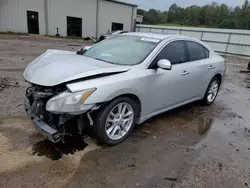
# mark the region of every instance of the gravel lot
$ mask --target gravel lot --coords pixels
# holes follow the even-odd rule
[[[6,188],[19,187],[85,187],[92,188],[103,187],[132,188],[136,187],[151,188],[173,187],[177,188],[184,187],[212,187],[238,188],[250,186],[250,105],[250,73],[240,73],[241,69],[246,71],[247,61],[235,58],[227,58],[227,75],[225,81],[218,97],[214,104],[208,107],[204,107],[197,103],[190,104],[155,117],[137,127],[130,138],[120,145],[113,147],[105,147],[97,145],[94,140],[87,136],[83,139],[75,139],[65,145],[61,144],[55,145],[46,141],[36,133],[31,122],[27,117],[23,109],[22,103],[27,85],[22,78],[23,71],[29,62],[50,48],[76,51],[83,45],[88,45],[83,40],[50,38],[34,36],[0,35],[0,175],[0,187]]]

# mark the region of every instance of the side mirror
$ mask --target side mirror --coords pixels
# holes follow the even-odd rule
[[[162,59],[158,61],[157,64],[158,67],[165,70],[171,70],[172,69],[172,65],[170,61],[165,59]]]

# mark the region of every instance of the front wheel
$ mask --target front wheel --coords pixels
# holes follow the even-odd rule
[[[219,89],[220,85],[220,81],[218,77],[214,77],[211,81],[208,87],[205,95],[203,99],[204,104],[209,105],[213,103],[217,96]]]
[[[116,99],[111,102],[106,106],[105,106],[98,112],[94,126],[97,138],[99,142],[110,145],[115,145],[120,143],[128,137],[133,129],[134,125],[135,125],[135,121],[138,115],[138,108],[137,102],[127,97],[121,97]]]

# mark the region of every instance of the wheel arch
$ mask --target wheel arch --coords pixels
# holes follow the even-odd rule
[[[114,96],[107,102],[109,102],[121,97],[127,97],[131,99],[136,102],[139,108],[137,109],[139,110],[138,117],[136,118],[140,118],[141,111],[142,107],[142,104],[140,99],[136,94],[130,93],[123,93],[125,94],[116,95],[118,96]]]
[[[220,84],[221,86],[222,79],[222,75],[219,73],[217,73],[211,80],[216,77],[220,78],[219,79]]]

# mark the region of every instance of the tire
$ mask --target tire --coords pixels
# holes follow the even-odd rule
[[[116,145],[120,143],[126,139],[131,133],[135,125],[136,119],[138,117],[139,111],[138,103],[130,98],[128,97],[120,97],[115,99],[106,105],[101,108],[98,112],[95,119],[94,126],[94,130],[97,140],[102,144],[106,144],[111,146]],[[119,119],[117,114],[118,114],[119,107],[122,103],[122,110],[124,107],[126,103],[127,107],[127,108],[124,114],[125,114],[123,119],[122,119],[120,115],[120,119],[118,123],[115,118]],[[133,116],[132,120],[127,121],[126,118],[125,117],[129,117],[127,119],[131,119],[132,115],[129,113],[133,111]],[[118,127],[119,127],[117,131],[115,129],[117,128],[112,129],[113,126]],[[117,133],[117,135],[112,136],[112,132]],[[128,122],[123,125],[122,126],[124,120]],[[129,116],[125,116],[126,114],[130,114]],[[107,121],[112,119],[112,122]],[[109,130],[113,130],[109,133],[108,135]],[[130,125],[131,126],[126,126],[126,125]],[[114,114],[115,116],[111,115]],[[118,137],[121,136],[121,138]],[[113,112],[112,114],[110,113]]]
[[[220,79],[217,76],[215,77],[210,82],[206,91],[205,95],[202,101],[204,105],[205,104],[205,105],[211,105],[215,100],[218,94],[220,88]],[[213,92],[213,97],[212,98],[210,98],[211,97],[211,89],[212,89],[214,92]],[[217,85],[216,89],[215,89],[215,84],[214,87],[213,87],[213,84],[216,83]],[[214,89],[211,88],[213,87]],[[215,92],[215,90],[217,91]]]

